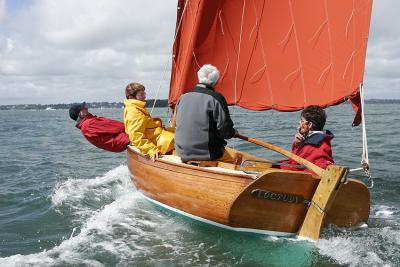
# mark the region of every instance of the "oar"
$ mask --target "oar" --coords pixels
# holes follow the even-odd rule
[[[255,144],[269,149],[281,154],[301,164],[318,175],[319,176],[321,176],[324,171],[323,169],[316,165],[292,153],[284,149],[272,144],[253,138],[249,138],[249,137],[238,134],[234,136],[241,139]]]
[[[325,170],[306,160],[286,150],[266,142],[251,138],[236,133],[236,137],[269,149],[277,152],[303,165],[317,174],[321,179],[311,201],[311,204],[308,210],[302,225],[299,230],[299,236],[313,240],[318,240],[323,223],[324,218],[334,199],[338,190],[346,177],[348,173],[348,168],[332,165]]]

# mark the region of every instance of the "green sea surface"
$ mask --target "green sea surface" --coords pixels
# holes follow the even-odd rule
[[[399,146],[400,112],[399,104],[370,104],[365,107],[370,165],[375,184],[371,191],[371,211],[370,218],[366,225],[350,229],[331,227],[324,229],[318,243],[312,243],[292,238],[281,238],[232,232],[186,218],[152,204],[140,196],[131,181],[126,163],[126,153],[111,153],[100,150],[87,142],[69,118],[67,110],[0,110],[0,266],[400,266],[400,166]],[[299,113],[280,113],[273,111],[255,112],[233,107],[231,111],[235,125],[241,134],[260,139],[289,149],[299,120]],[[328,119],[326,127],[334,133],[333,147],[336,163],[354,168],[359,167],[362,153],[362,142],[361,127],[351,128],[354,113],[349,104],[327,108]],[[274,160],[283,159],[278,154],[237,139],[231,139],[228,144],[235,148]],[[91,109],[92,114],[122,120],[122,109]],[[165,108],[156,108],[152,115],[162,117],[166,124],[169,116]],[[361,172],[356,175],[366,181]]]

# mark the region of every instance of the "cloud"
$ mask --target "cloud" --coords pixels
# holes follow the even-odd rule
[[[145,84],[150,98],[155,97],[157,90],[161,89],[159,96],[164,99],[168,93],[170,61],[175,24],[177,0],[120,0],[116,1],[104,0],[29,0],[22,1],[0,0],[0,104],[35,103],[65,103],[81,101],[121,101],[124,97],[124,89],[126,84],[132,81],[139,81]],[[397,18],[400,7],[400,0],[380,0],[374,1],[365,72],[365,89],[367,98],[400,98],[400,37],[400,22]]]
[[[161,96],[166,98],[166,90],[169,76],[163,78],[165,69],[169,69],[176,13],[176,1],[162,1],[152,0],[144,1],[122,0],[117,1],[101,0],[87,0],[83,1],[73,0],[37,0],[14,11],[13,16],[6,19],[4,29],[0,29],[0,104],[6,104],[16,99],[21,103],[66,102],[85,101],[121,101],[124,95],[123,91],[127,83],[133,81],[143,82],[149,88],[164,86],[165,91]],[[149,97],[155,96],[156,91],[149,89]],[[4,1],[0,1],[4,6]]]
[[[398,11],[400,8],[400,1],[394,0],[382,0],[373,2],[373,6],[368,47],[367,54],[365,76],[365,86],[366,98],[396,98],[400,99],[400,50],[398,49],[400,46],[400,20],[398,20]]]
[[[5,17],[6,8],[5,4],[5,0],[0,0],[0,23]]]

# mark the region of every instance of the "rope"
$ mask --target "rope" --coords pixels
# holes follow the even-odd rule
[[[236,67],[235,80],[234,88],[235,106],[237,102],[237,79],[239,66],[239,62],[241,51],[241,46],[243,31],[243,25],[244,13],[246,4],[246,0],[244,0],[243,3],[242,15],[241,19],[240,34],[239,40],[238,55]]]
[[[362,125],[362,129],[363,147],[363,151],[361,164],[363,165],[365,164],[369,166],[368,149],[366,131],[365,112],[364,95],[363,84],[361,84],[360,87],[361,106]]]
[[[374,182],[370,171],[368,153],[368,148],[366,130],[365,112],[364,93],[364,88],[362,82],[360,85],[360,94],[361,110],[362,130],[363,149],[361,161],[361,168],[359,168],[351,169],[350,172],[353,172],[363,170],[368,178],[369,185],[368,188],[373,188],[374,184]]]
[[[246,4],[246,0],[244,0],[243,3],[242,14],[241,18],[240,33],[238,50],[238,54],[236,68],[234,82],[234,100],[233,111],[232,115],[236,114],[236,106],[238,101],[237,98],[237,81],[239,65],[240,60],[241,48],[242,39],[243,31],[243,24],[245,9]],[[233,143],[233,149],[235,149],[235,145]]]
[[[187,6],[190,1],[191,0],[187,0],[185,3],[184,8],[181,15],[180,20],[176,29],[173,41],[173,44],[175,44],[176,38],[182,23],[183,18],[186,11]],[[154,109],[157,101],[158,99],[159,92],[161,88],[161,81],[160,84],[156,92],[156,97],[155,97],[153,105],[150,112],[150,115],[152,115]],[[162,77],[162,81],[166,80],[167,68],[168,68],[166,63],[165,65]],[[180,8],[179,6],[178,9]]]
[[[157,101],[158,99],[159,92],[161,88],[161,82],[156,92],[156,95],[154,100],[153,105],[150,112],[150,115],[152,115],[154,109]],[[165,67],[164,72],[162,78],[163,81],[166,77],[165,78],[166,74],[166,68],[168,67]]]

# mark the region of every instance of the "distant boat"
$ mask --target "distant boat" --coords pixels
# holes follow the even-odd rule
[[[45,110],[49,111],[54,110],[55,110],[55,109],[51,107],[47,107]]]
[[[331,106],[350,100],[359,115],[361,111],[360,93],[363,77],[372,5],[372,0],[349,1],[345,0],[320,0],[298,1],[283,0],[259,1],[231,0],[179,0],[169,96],[170,107],[174,107],[180,96],[196,84],[196,72],[201,65],[208,63],[215,65],[221,70],[221,78],[215,89],[224,95],[229,105],[236,105],[252,110],[298,111],[309,105]],[[166,155],[154,162],[147,158],[133,147],[128,148],[127,160],[132,179],[138,190],[150,201],[195,219],[233,230],[282,236],[297,235],[315,240],[319,238],[321,228],[329,223],[347,227],[367,222],[370,210],[370,197],[368,188],[363,182],[346,178],[350,168],[332,165],[325,170],[279,147],[256,139],[240,136],[240,138],[280,153],[296,161],[316,174],[275,168],[264,160],[240,151],[237,164],[228,164],[216,161],[183,163],[178,156]],[[356,115],[355,124],[360,122],[360,117]]]

